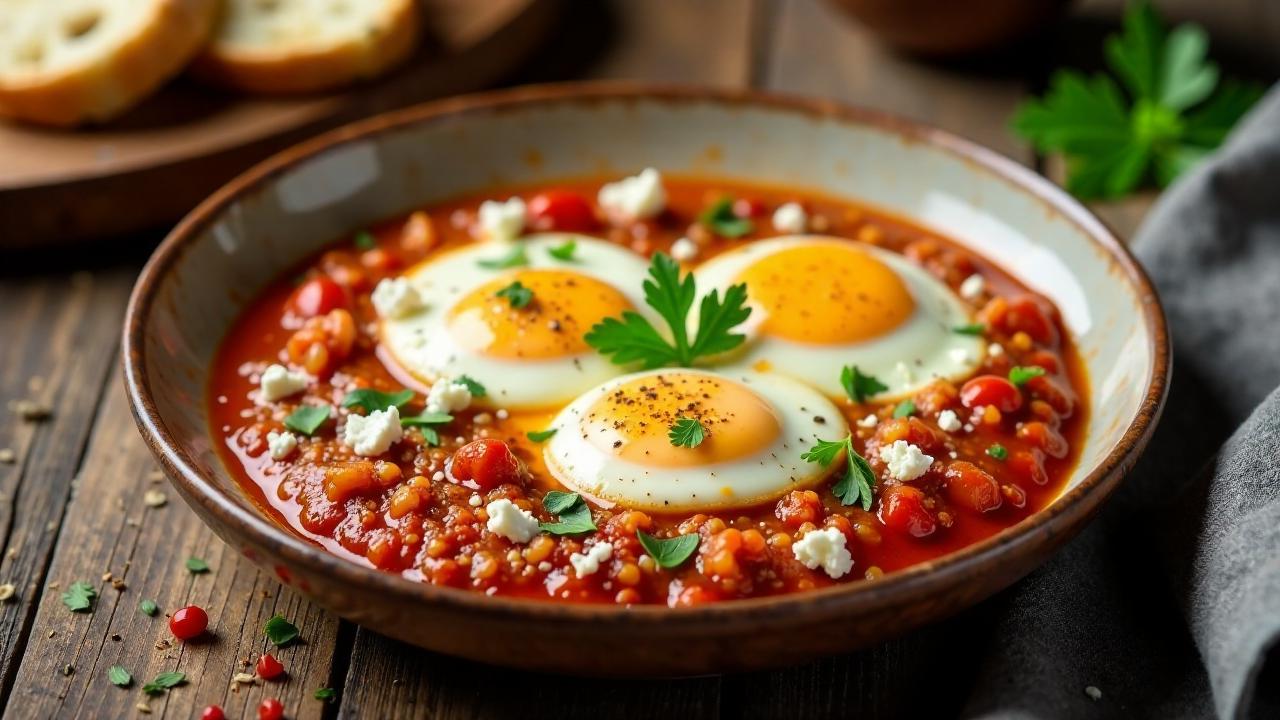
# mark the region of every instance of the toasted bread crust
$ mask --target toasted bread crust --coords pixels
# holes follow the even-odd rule
[[[390,0],[385,11],[368,34],[341,43],[309,48],[297,45],[285,48],[249,48],[239,47],[215,37],[192,65],[192,73],[215,85],[256,93],[275,94],[305,93],[330,90],[379,75],[408,58],[417,46],[421,22],[416,0]]]
[[[109,120],[128,110],[180,71],[205,43],[213,30],[220,6],[219,0],[160,0],[151,6],[152,16],[147,21],[142,32],[130,37],[123,44],[105,49],[102,57],[89,65],[53,72],[24,74],[19,76],[0,73],[0,115],[42,124],[65,127]]]

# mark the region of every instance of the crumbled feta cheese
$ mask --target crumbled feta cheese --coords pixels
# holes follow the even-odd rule
[[[583,554],[574,552],[570,557],[570,563],[573,567],[578,577],[584,577],[593,574],[599,570],[601,563],[606,561],[612,557],[613,545],[608,542],[597,542]]]
[[[536,518],[528,511],[517,506],[508,499],[502,498],[491,502],[485,507],[489,517],[486,526],[489,531],[518,543],[527,543],[536,535],[539,529],[539,524]]]
[[[509,241],[514,240],[523,232],[526,221],[526,206],[522,198],[512,197],[504,202],[488,200],[482,203],[478,212],[478,221],[480,234],[489,240]]]
[[[477,413],[473,418],[473,423],[477,425],[487,425],[492,423],[493,419],[492,414],[485,412]]]
[[[933,462],[933,458],[923,453],[918,446],[903,440],[897,440],[891,446],[880,448],[880,457],[886,464],[890,477],[903,482],[914,480],[924,474]]]
[[[937,421],[939,428],[947,432],[954,432],[960,429],[962,426],[957,414],[952,410],[948,409],[938,413]]]
[[[831,579],[837,579],[850,572],[854,564],[851,554],[846,546],[846,536],[836,527],[828,527],[821,530],[813,530],[807,533],[792,545],[793,554],[796,559],[810,569],[822,568]]]
[[[432,480],[439,482],[445,479],[447,477],[443,471],[435,471],[432,476]],[[480,502],[476,502],[474,506],[478,506]]]
[[[269,453],[272,458],[276,460],[281,460],[289,456],[296,450],[298,443],[296,436],[290,432],[280,432],[270,431],[267,437]]]
[[[548,572],[553,568],[552,564],[548,561],[544,561],[538,562],[537,569],[542,572]]]
[[[961,284],[959,288],[959,293],[961,297],[967,300],[975,300],[979,298],[985,290],[985,279],[980,275],[974,274],[967,277]]]
[[[878,423],[879,419],[877,415],[873,414],[869,414],[856,422],[858,426],[864,428],[874,428]]]
[[[472,494],[468,500],[468,504],[472,507],[479,507],[483,502],[482,498],[477,494]]]
[[[963,427],[966,432],[971,432],[974,430],[974,426],[970,423],[965,423]]]
[[[434,413],[450,413],[463,410],[470,406],[472,396],[466,384],[452,380],[441,378],[433,384],[428,394],[426,402],[426,411]]]
[[[988,347],[987,351],[990,356],[994,357],[1002,355],[1004,351],[1003,347],[997,343],[992,342]]]
[[[604,185],[599,191],[597,199],[599,204],[609,216],[622,220],[637,220],[656,216],[665,209],[667,199],[661,176],[658,171],[652,168],[648,168],[637,175]]]
[[[671,254],[672,258],[680,262],[687,262],[696,258],[699,252],[699,248],[695,242],[686,237],[681,237],[674,242],[671,247]]]
[[[384,279],[380,281],[371,294],[371,300],[378,315],[383,318],[396,319],[407,317],[423,308],[423,300],[416,288],[411,284],[407,278],[399,277]]]
[[[797,234],[805,232],[808,225],[808,215],[802,206],[795,202],[788,202],[778,207],[772,217],[772,223],[777,231],[784,233]]]
[[[951,359],[954,363],[961,365],[968,365],[971,361],[971,356],[969,350],[965,348],[952,348],[948,351]]]
[[[278,364],[272,364],[262,374],[260,380],[260,387],[262,398],[269,402],[276,401],[303,391],[308,385],[308,375],[289,371],[286,367]]]
[[[508,410],[504,409],[498,409],[495,413],[495,417],[499,420],[505,420],[509,418],[509,414]]]
[[[1099,701],[1102,697],[1102,691],[1094,685],[1086,686],[1084,693],[1094,701]]]
[[[353,449],[358,456],[373,457],[386,452],[393,444],[401,439],[402,431],[398,409],[393,406],[383,410],[374,411],[366,416],[352,414],[347,416],[342,433],[342,442]]]

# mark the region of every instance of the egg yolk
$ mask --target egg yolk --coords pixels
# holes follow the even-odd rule
[[[633,307],[627,298],[612,286],[588,276],[571,271],[532,269],[513,272],[475,288],[450,309],[446,320],[449,331],[462,347],[487,356],[510,359],[551,359],[588,352],[589,347],[582,338],[593,325],[610,316],[616,316]],[[531,295],[526,304],[498,294],[518,281]]]
[[[605,453],[633,463],[657,467],[696,467],[729,461],[756,454],[770,446],[782,430],[772,406],[745,385],[720,377],[674,371],[668,374],[644,377],[622,384],[593,404],[583,417],[581,425],[584,435]],[[697,419],[705,430],[704,441],[695,447],[675,446],[669,436],[672,426],[681,418]]]
[[[749,300],[763,310],[764,319],[759,328],[765,334],[797,342],[816,344],[844,344],[873,339],[891,331],[909,318],[914,311],[915,302],[902,280],[893,270],[869,253],[844,244],[822,243],[789,248],[771,254],[750,265],[735,281],[746,283]]]

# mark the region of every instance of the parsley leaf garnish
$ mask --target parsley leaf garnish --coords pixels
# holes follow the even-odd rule
[[[1033,378],[1045,375],[1045,370],[1038,366],[1016,366],[1011,368],[1008,374],[1009,381],[1016,386],[1020,387]]]
[[[473,398],[484,398],[487,394],[487,390],[481,383],[465,375],[460,375],[454,380],[467,386],[469,392]]]
[[[699,222],[716,234],[728,238],[736,238],[741,237],[753,231],[754,225],[751,220],[737,216],[733,211],[733,202],[731,198],[722,197],[705,210],[699,216]]]
[[[323,687],[316,690],[313,695],[313,699],[329,702],[333,701],[336,697],[337,694],[335,689],[327,687]]]
[[[284,427],[311,437],[330,416],[331,408],[327,405],[319,406],[300,406],[284,420]]]
[[[297,627],[279,615],[275,615],[267,621],[264,630],[264,634],[276,647],[284,647],[298,638],[300,634]]]
[[[893,418],[903,418],[914,414],[918,410],[913,400],[909,399],[900,402],[895,408],[893,414]]]
[[[384,411],[391,407],[401,408],[412,399],[414,392],[408,389],[392,393],[387,393],[371,388],[358,388],[347,393],[342,402],[344,408],[361,407],[367,412]]]
[[[964,335],[979,336],[984,334],[986,330],[986,326],[982,323],[974,323],[970,324],[953,327],[953,333]]]
[[[548,253],[554,258],[561,261],[569,262],[574,260],[577,246],[576,240],[570,239],[560,245],[548,248]]]
[[[530,264],[523,244],[517,243],[512,248],[506,255],[497,258],[477,260],[477,264],[482,268],[494,270],[526,266]]]
[[[182,684],[186,681],[186,677],[185,673],[179,672],[164,672],[159,674],[150,682],[144,685],[142,689],[145,694],[150,695],[159,695],[174,687]]]
[[[657,538],[637,529],[637,539],[648,555],[662,568],[674,568],[684,563],[698,548],[700,541],[700,537],[696,532],[679,535],[671,538]]]
[[[1067,188],[1082,198],[1117,197],[1128,193],[1151,177],[1162,188],[1220,144],[1231,127],[1263,94],[1259,86],[1230,81],[1219,84],[1219,68],[1206,58],[1208,39],[1202,27],[1188,23],[1169,30],[1147,0],[1129,3],[1121,33],[1107,38],[1105,49],[1107,63],[1129,92],[1127,99],[1112,76],[1100,74],[1090,77],[1076,71],[1058,71],[1044,98],[1028,101],[1019,108],[1011,126],[1042,152],[1061,152],[1068,160]]]
[[[153,600],[145,599],[139,603],[138,610],[147,616],[154,617],[158,611],[158,606]]]
[[[728,351],[743,343],[746,337],[731,331],[750,316],[751,309],[746,306],[746,285],[735,284],[726,290],[722,301],[717,289],[702,297],[699,309],[698,329],[692,341],[688,335],[687,318],[697,296],[696,281],[691,273],[680,279],[680,266],[668,255],[656,252],[651,261],[648,278],[643,285],[646,301],[663,319],[669,328],[672,340],[668,342],[648,320],[633,311],[624,312],[620,318],[608,318],[593,326],[584,338],[588,344],[618,365],[640,363],[645,370],[671,365],[689,367],[699,358]]]
[[[546,441],[555,435],[558,430],[557,428],[551,428],[541,431],[530,431],[526,433],[526,437],[532,442],[539,443]]]
[[[185,561],[185,566],[192,574],[201,574],[209,572],[210,568],[208,564],[203,559],[192,556]]]
[[[703,442],[706,436],[705,427],[697,419],[680,416],[670,428],[668,435],[671,445],[678,447],[696,448]]]
[[[856,402],[861,403],[876,394],[890,389],[875,377],[861,373],[857,366],[844,366],[841,372],[840,381],[848,396]]]
[[[543,497],[543,507],[549,513],[558,516],[558,521],[553,523],[538,523],[541,530],[557,535],[574,534],[593,531],[597,529],[593,521],[589,507],[579,494],[570,492],[550,491]]]
[[[988,447],[985,453],[994,459],[1002,461],[1006,459],[1008,455],[1007,449],[1002,444],[996,443]]]
[[[827,467],[843,452],[846,459],[847,467],[833,488],[833,494],[846,506],[860,504],[864,510],[870,510],[875,476],[866,459],[855,451],[852,444],[852,435],[833,441],[820,440],[808,451],[801,455],[801,459]]]
[[[497,291],[496,296],[505,299],[509,302],[511,308],[520,309],[529,305],[533,298],[533,291],[525,286],[517,280]]]
[[[124,668],[118,665],[113,665],[108,670],[108,678],[111,683],[119,687],[129,687],[133,681],[131,674]]]
[[[445,413],[429,412],[425,410],[415,416],[401,417],[401,427],[418,427],[425,441],[431,446],[437,446],[441,443],[437,426],[449,423],[453,420],[453,416]]]
[[[367,231],[361,231],[355,234],[354,243],[359,250],[369,250],[376,247],[376,240],[374,236]]]
[[[92,609],[93,602],[97,595],[96,589],[91,585],[82,581],[76,581],[60,596],[67,607],[74,612],[85,612]]]

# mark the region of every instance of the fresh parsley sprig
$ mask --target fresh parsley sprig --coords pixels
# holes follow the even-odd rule
[[[412,390],[407,389],[397,392],[389,393],[370,388],[357,388],[347,393],[343,399],[342,404],[344,408],[362,407],[366,412],[384,411],[391,407],[401,408],[411,400],[414,394]]]
[[[706,429],[700,421],[694,418],[679,417],[670,428],[668,435],[670,443],[675,447],[696,448],[704,441],[707,435]]]
[[[687,327],[687,317],[697,297],[696,281],[691,273],[681,279],[679,265],[669,255],[658,253],[652,257],[648,278],[643,285],[646,301],[667,324],[671,339],[664,337],[647,319],[632,311],[624,312],[620,318],[608,318],[593,326],[584,338],[589,345],[618,365],[640,364],[644,370],[671,365],[689,367],[698,359],[735,349],[746,337],[732,330],[749,317],[751,310],[746,304],[746,284],[736,284],[727,289],[722,300],[717,289],[702,297],[699,309],[699,321],[696,334],[690,339]]]
[[[551,523],[539,523],[540,529],[551,534],[560,535],[578,534],[597,530],[591,515],[590,508],[577,492],[550,491],[543,497],[543,507],[548,513],[558,516],[558,521]]]
[[[815,462],[824,467],[830,466],[840,454],[844,453],[847,467],[833,487],[833,492],[844,506],[860,504],[864,510],[870,510],[873,497],[872,493],[875,482],[875,475],[867,461],[853,448],[852,436],[848,435],[844,438],[832,441],[820,440],[808,451],[800,457],[807,462]]]
[[[1083,198],[1112,198],[1127,194],[1152,177],[1163,188],[1221,143],[1230,129],[1263,93],[1259,86],[1229,80],[1221,83],[1218,66],[1207,60],[1208,39],[1203,27],[1188,23],[1169,29],[1147,0],[1136,0],[1127,7],[1121,34],[1108,37],[1105,47],[1106,62],[1128,92],[1128,99],[1111,75],[1099,74],[1090,77],[1078,71],[1062,70],[1053,77],[1047,95],[1024,103],[1013,118],[1012,127],[1042,152],[1060,152],[1067,158],[1067,189]]]
[[[534,294],[532,290],[527,287],[521,282],[517,280],[497,291],[496,296],[507,300],[511,308],[516,309],[521,309],[527,306],[532,302]]]
[[[697,549],[700,543],[700,536],[695,532],[679,535],[669,538],[661,538],[647,534],[641,530],[637,530],[637,539],[648,555],[662,568],[675,568],[687,561]]]
[[[888,391],[889,387],[873,376],[863,374],[856,365],[843,367],[841,372],[840,381],[850,399],[860,404],[878,393]]]
[[[751,233],[754,229],[754,223],[748,218],[738,216],[734,211],[732,198],[722,197],[710,206],[699,215],[699,222],[716,234],[728,238],[738,238]]]

